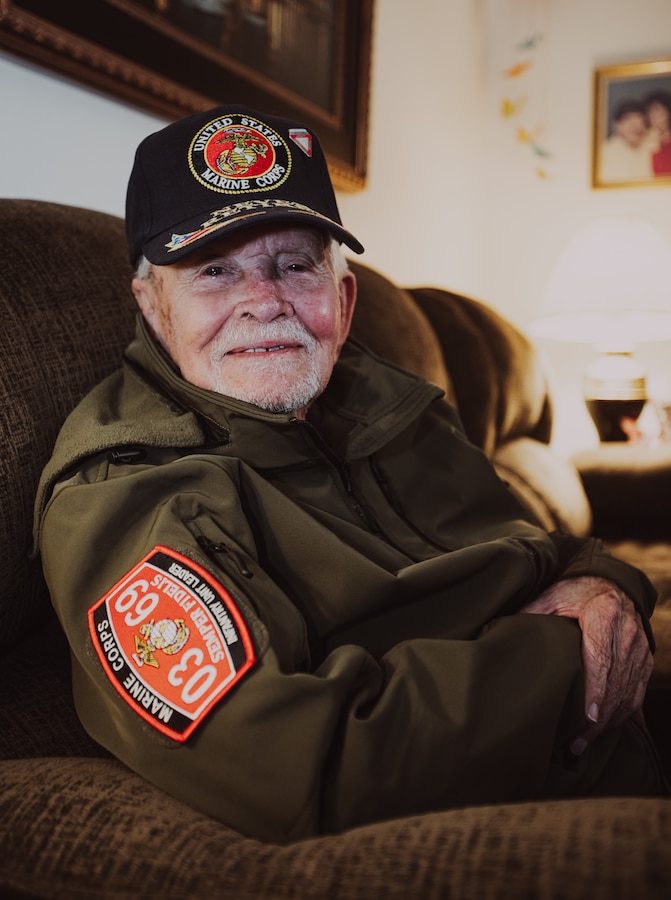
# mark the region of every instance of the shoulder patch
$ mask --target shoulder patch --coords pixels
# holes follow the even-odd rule
[[[141,717],[170,738],[182,743],[198,727],[214,706],[248,671],[257,660],[246,623],[230,595],[210,574],[193,561],[171,549],[158,545],[88,611],[89,632],[102,666],[118,693]]]

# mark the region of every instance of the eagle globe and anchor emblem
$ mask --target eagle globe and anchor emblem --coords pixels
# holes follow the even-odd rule
[[[269,145],[258,138],[258,134],[243,128],[232,128],[214,140],[216,145],[224,145],[216,160],[216,166],[223,175],[245,176],[259,163],[263,164],[269,155]]]
[[[146,665],[159,669],[159,663],[155,652],[159,650],[168,656],[172,656],[181,651],[187,642],[190,630],[186,627],[184,619],[179,618],[175,619],[166,618],[154,623],[153,619],[143,625],[139,629],[140,634],[135,636],[135,651],[133,658],[139,667]]]
[[[231,193],[271,189],[284,181],[291,169],[291,159],[288,146],[279,134],[264,124],[242,116],[230,116],[225,119],[209,123],[195,138],[190,149],[190,164],[192,173],[200,183],[211,189]]]

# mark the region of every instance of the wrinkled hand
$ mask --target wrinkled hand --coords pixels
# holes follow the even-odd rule
[[[646,686],[652,672],[653,662],[647,637],[643,629],[640,617],[631,599],[615,584],[609,580],[591,576],[584,576],[556,582],[534,601],[521,609],[521,613],[558,615],[576,619],[582,631],[582,650],[585,679],[585,713],[590,725],[572,742],[571,751],[579,756],[591,741],[607,727],[616,726],[632,715],[642,718],[641,708],[644,700]]]

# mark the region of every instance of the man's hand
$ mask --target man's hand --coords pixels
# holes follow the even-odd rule
[[[583,576],[560,581],[550,587],[534,601],[521,609],[521,613],[558,615],[576,619],[582,631],[582,651],[585,676],[585,714],[591,724],[571,745],[572,753],[580,755],[589,743],[607,727],[616,726],[632,715],[642,718],[641,708],[653,666],[652,653],[638,613],[631,599],[615,584],[609,580],[590,576]]]

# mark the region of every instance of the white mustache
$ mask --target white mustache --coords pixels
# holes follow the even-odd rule
[[[251,324],[248,320],[234,322],[227,326],[224,332],[217,336],[212,348],[212,359],[218,362],[231,351],[244,347],[253,347],[258,344],[271,342],[275,344],[298,343],[304,345],[308,351],[312,351],[316,346],[317,342],[315,338],[300,321],[292,318],[264,323]]]

